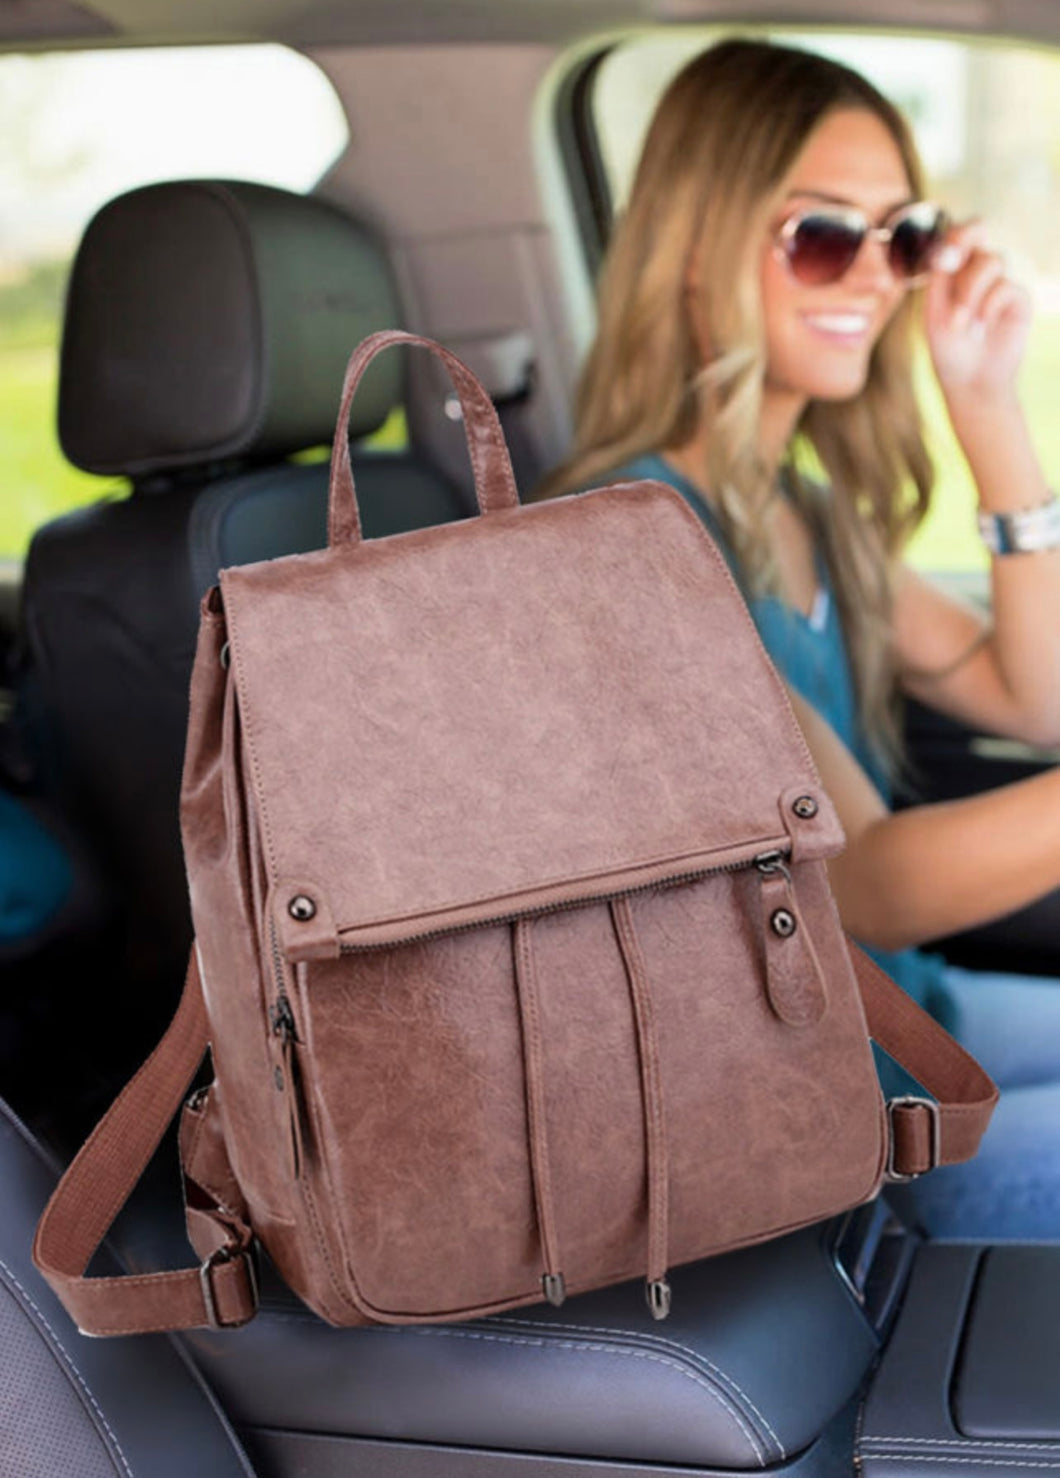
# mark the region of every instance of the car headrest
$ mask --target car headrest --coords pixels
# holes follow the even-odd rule
[[[110,202],[90,222],[74,262],[67,298],[59,388],[59,436],[67,459],[88,472],[134,476],[232,458],[279,456],[331,441],[347,357],[363,337],[377,329],[400,326],[400,310],[384,254],[363,228],[323,201],[256,184],[207,180],[158,184],[132,191]],[[350,435],[364,436],[380,425],[402,396],[401,356],[390,354],[375,363],[355,399]]]

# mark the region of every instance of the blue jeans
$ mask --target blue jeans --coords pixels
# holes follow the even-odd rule
[[[966,1164],[942,1168],[909,1185],[887,1190],[887,1198],[905,1217],[923,1226],[933,1236],[949,1240],[1026,1241],[1060,1241],[1060,980],[1016,975],[981,973],[947,965],[943,981],[927,1002],[928,1009],[979,1061],[1003,1091],[977,1157]]]

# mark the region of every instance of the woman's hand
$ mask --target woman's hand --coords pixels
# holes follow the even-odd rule
[[[988,248],[983,224],[976,219],[953,228],[937,251],[925,295],[925,326],[935,370],[947,401],[994,403],[1014,398],[1016,378],[1025,352],[1032,312],[1029,294],[1006,276],[1001,256]]]
[[[1025,353],[1031,317],[1029,296],[1006,277],[1000,256],[988,249],[982,224],[975,221],[954,228],[936,252],[924,303],[929,344],[951,424],[977,487],[980,509],[987,514],[1006,514],[1043,506],[1051,497],[1016,390],[1016,379]],[[925,685],[912,681],[930,702],[991,731],[1051,747],[1060,739],[1060,548],[991,561],[993,631],[969,659],[946,675],[946,668],[971,649],[972,632],[950,622],[951,636],[940,644],[911,630],[931,618],[922,599],[908,601],[901,648],[908,669],[933,668],[937,676]]]

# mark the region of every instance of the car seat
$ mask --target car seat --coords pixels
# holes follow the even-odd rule
[[[53,1293],[31,1264],[29,1252],[34,1224],[55,1181],[56,1169],[8,1107],[0,1102],[0,1178],[5,1190],[0,1202],[0,1349],[4,1376],[0,1388],[0,1478],[184,1478],[191,1472],[215,1478],[254,1478],[252,1470],[231,1427],[208,1388],[175,1342],[158,1335],[123,1341],[86,1340],[77,1334]]]
[[[95,855],[121,915],[115,957],[94,965],[106,1002],[106,1028],[91,1055],[111,1058],[111,1079],[126,1076],[157,1038],[178,998],[191,934],[178,822],[178,797],[199,600],[222,566],[320,547],[325,541],[328,462],[291,461],[292,455],[331,441],[345,361],[365,333],[400,324],[400,311],[385,256],[364,228],[324,202],[253,183],[188,181],[145,187],[111,201],[89,224],[73,266],[66,306],[59,395],[59,433],[67,458],[86,471],[118,477],[129,496],[107,499],[45,525],[32,541],[25,570],[19,691],[21,722],[48,796],[76,823]],[[354,457],[366,531],[379,534],[462,516],[472,510],[450,481],[408,449]],[[378,428],[402,401],[402,361],[394,354],[372,369],[354,406],[350,435],[358,442]]]

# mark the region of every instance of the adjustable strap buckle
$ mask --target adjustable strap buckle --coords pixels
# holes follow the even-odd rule
[[[252,1245],[244,1248],[223,1246],[211,1254],[200,1266],[199,1277],[209,1328],[221,1330],[237,1328],[250,1321],[257,1312],[259,1304],[259,1281],[255,1250]],[[232,1319],[224,1319],[219,1310],[213,1284],[213,1272],[217,1268],[237,1261],[241,1264],[245,1283],[248,1311],[242,1316]]]
[[[900,1095],[886,1101],[889,1136],[889,1140],[885,1175],[888,1182],[903,1183],[917,1179],[921,1175],[937,1167],[941,1162],[941,1121],[938,1103],[933,1099],[916,1095]],[[896,1168],[896,1132],[895,1109],[922,1107],[928,1113],[930,1126],[930,1151],[929,1163],[920,1170],[903,1173]]]

